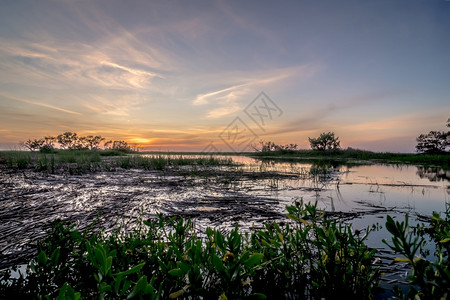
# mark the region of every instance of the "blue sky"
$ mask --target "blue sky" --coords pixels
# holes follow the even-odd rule
[[[333,131],[340,137],[342,146],[380,151],[413,152],[417,135],[432,130],[443,130],[450,113],[450,1],[410,1],[149,1],[85,0],[4,1],[0,14],[0,148],[13,148],[19,141],[72,131],[82,135],[99,134],[111,139],[121,139],[155,150],[202,150],[209,144],[220,150],[230,150],[231,142],[223,139],[226,128],[238,128],[251,133],[254,140],[270,140],[280,144],[295,143],[308,149],[308,137],[318,136],[322,132]],[[261,127],[245,113],[245,109],[263,91],[280,110]]]

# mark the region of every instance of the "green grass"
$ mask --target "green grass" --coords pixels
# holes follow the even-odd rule
[[[91,151],[85,150],[81,151],[71,150],[59,150],[52,153],[47,153],[23,151],[4,151],[0,152],[0,163],[2,163],[8,168],[18,170],[31,169],[37,171],[51,173],[63,172],[76,173],[99,170],[102,161],[101,156],[99,151]]]
[[[132,154],[128,155],[116,150],[58,150],[53,153],[47,153],[23,151],[6,151],[0,152],[0,164],[4,164],[7,168],[17,170],[32,169],[36,171],[52,173],[67,172],[71,174],[104,170],[109,171],[119,168],[126,169],[134,168],[160,170],[164,170],[170,168],[180,169],[184,166],[207,167],[212,166],[234,165],[232,158],[219,158],[214,156],[193,158],[180,155],[152,155]]]
[[[183,157],[182,155],[178,156],[166,155],[155,155],[151,156],[137,155],[133,155],[131,156],[123,157],[116,160],[116,166],[126,169],[131,168],[139,168],[161,170],[172,167],[193,166],[221,166],[225,165],[229,166],[234,165],[232,159],[228,158],[216,158],[212,156],[208,157],[190,158]]]

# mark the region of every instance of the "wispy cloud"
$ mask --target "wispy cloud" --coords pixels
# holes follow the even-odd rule
[[[0,66],[12,75],[10,79],[25,84],[31,85],[44,83],[48,84],[50,79],[56,88],[59,84],[65,86],[112,88],[144,88],[149,86],[153,77],[164,78],[161,74],[150,69],[157,69],[150,58],[146,58],[144,54],[135,49],[131,50],[126,38],[116,39],[105,44],[91,45],[81,42],[63,43],[56,40],[50,40],[44,45],[35,42],[31,43],[19,40],[0,39]],[[129,49],[129,53],[120,53],[125,49]],[[121,49],[119,52],[115,47]]]
[[[34,100],[26,99],[15,96],[7,95],[2,93],[1,92],[0,97],[4,97],[12,100],[20,102],[34,105],[43,107],[48,108],[62,112],[64,112],[70,114],[81,115],[80,113],[52,105]]]
[[[219,84],[219,82],[214,82],[223,78],[231,78],[237,83],[225,88],[197,95],[192,104],[196,106],[205,105],[215,105],[206,114],[206,118],[218,118],[232,114],[241,109],[240,101],[248,101],[258,93],[262,89],[270,88],[271,85],[279,82],[290,77],[307,77],[314,76],[320,68],[319,66],[303,66],[299,67],[276,69],[266,71],[263,76],[258,72],[249,72],[237,74],[222,74],[215,79],[211,79],[212,83]],[[249,103],[242,103],[243,106]]]
[[[146,102],[146,100],[144,96],[138,93],[123,93],[101,92],[103,93],[90,94],[85,96],[81,99],[76,99],[73,101],[78,101],[82,106],[86,108],[90,111],[101,115],[120,116],[129,116],[131,110],[139,108],[140,105]]]
[[[233,86],[223,89],[203,94],[198,95],[194,101],[193,102],[194,105],[203,105],[207,104],[214,98],[219,97],[219,99],[223,99],[223,95],[225,94],[229,94],[236,90],[236,89],[244,87],[249,85],[249,83],[244,83],[246,84],[241,84]]]

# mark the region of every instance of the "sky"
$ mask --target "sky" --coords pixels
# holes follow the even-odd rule
[[[417,136],[432,130],[445,130],[445,124],[450,115],[450,0],[430,0],[325,1],[319,0],[278,1],[252,0],[240,1],[48,0],[4,0],[0,12],[0,149],[15,149],[24,140],[56,135],[69,131],[84,135],[100,135],[108,139],[123,140],[144,150],[173,151],[244,151],[261,141],[272,141],[278,144],[298,144],[300,148],[309,148],[308,137],[317,137],[320,133],[332,131],[339,137],[342,146],[376,151],[413,152]]]

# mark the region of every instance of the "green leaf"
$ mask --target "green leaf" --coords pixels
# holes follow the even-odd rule
[[[223,249],[224,247],[224,238],[222,234],[218,231],[215,231],[214,236],[215,243],[216,245],[219,249]]]
[[[173,269],[168,272],[169,274],[173,276],[178,276],[176,277],[184,275],[185,273],[182,269],[178,268],[174,269]]]
[[[140,263],[142,264],[137,265],[130,269],[126,271],[120,272],[112,275],[115,276],[124,276],[138,272],[145,264],[145,262]]]
[[[271,239],[270,238],[268,234],[262,231],[261,231],[257,233],[259,237],[263,238],[267,240]]]
[[[299,219],[297,216],[290,214],[285,215],[290,219],[294,221],[298,221]]]
[[[123,279],[123,277],[119,276],[115,279],[114,290],[117,294],[118,292]]]
[[[46,264],[48,259],[46,253],[43,251],[41,251],[37,257],[37,261],[39,265],[44,265]]]
[[[218,272],[222,272],[225,269],[222,261],[216,254],[212,254],[212,261],[215,268]]]
[[[61,288],[58,295],[56,299],[59,300],[76,300],[80,299],[81,296],[79,292],[75,292],[73,288],[66,282]]]
[[[397,229],[395,225],[395,222],[391,216],[387,215],[386,225],[386,229],[392,234],[397,235],[394,233],[397,233]]]
[[[132,298],[138,294],[142,291],[144,291],[147,286],[148,282],[147,281],[147,276],[142,276],[138,281],[133,289],[133,291],[128,295],[127,299],[131,299]]]
[[[244,262],[244,264],[246,268],[250,268],[254,266],[255,265],[260,263],[264,257],[265,256],[261,253],[255,253],[248,259]]]
[[[101,265],[99,266],[104,268],[106,264],[106,255],[104,251],[104,249],[100,248],[96,248],[95,247],[94,252],[97,262]]]
[[[106,258],[105,265],[105,271],[104,273],[105,275],[108,274],[109,270],[111,269],[112,263],[112,257],[110,256]]]
[[[55,264],[59,261],[60,253],[60,247],[57,248],[53,251],[51,255],[50,260]]]
[[[237,267],[234,271],[232,276],[231,277],[231,281],[234,281],[239,277],[240,273],[240,269],[238,268]]]
[[[155,293],[155,292],[154,288],[152,284],[148,284],[144,290],[144,294],[149,295],[154,295]]]
[[[183,272],[184,273],[189,273],[187,272],[191,269],[191,265],[188,264],[183,262],[181,263],[179,263],[179,267]]]
[[[100,293],[103,293],[108,291],[112,291],[112,287],[109,285],[105,283],[104,282],[102,286],[99,290]]]
[[[57,297],[57,300],[65,300],[67,298],[66,295],[68,288],[68,286],[67,281],[60,289],[59,293]]]
[[[121,290],[120,295],[121,297],[126,294],[126,293],[129,289],[131,286],[132,282],[129,280],[125,280],[123,284],[123,286]]]

